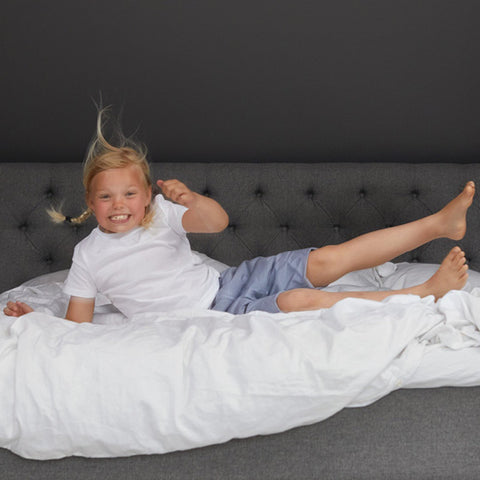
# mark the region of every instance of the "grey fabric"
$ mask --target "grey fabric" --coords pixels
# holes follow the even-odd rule
[[[430,390],[400,390],[366,408],[346,409],[324,422],[271,436],[232,441],[226,444],[171,454],[112,459],[69,458],[57,461],[28,461],[0,448],[0,479],[132,479],[323,479],[476,479],[480,477],[479,415],[478,410],[480,388]],[[426,164],[273,164],[251,164],[166,163],[153,165],[155,178],[179,178],[196,191],[210,195],[224,205],[230,216],[230,226],[221,234],[210,236],[195,235],[191,237],[193,247],[219,260],[236,266],[243,259],[304,247],[340,242],[366,231],[406,222],[435,211],[461,190],[467,179],[480,180],[480,165]],[[81,165],[77,164],[18,164],[0,163],[0,239],[1,291],[35,276],[69,267],[74,245],[89,232],[95,221],[80,227],[51,225],[44,211],[52,203],[63,202],[67,215],[77,215],[82,209]],[[470,210],[468,235],[459,243],[466,252],[471,267],[480,271],[480,251],[476,237],[480,234],[480,205],[478,201]],[[423,247],[401,258],[408,261],[439,262],[454,242],[441,240]]]
[[[225,444],[171,454],[108,459],[67,458],[55,461],[32,461],[23,459],[5,450],[0,450],[0,468],[2,480],[65,480],[98,480],[166,479],[259,480],[271,479],[300,480],[339,480],[343,479],[382,480],[437,480],[441,479],[478,480],[480,473],[480,449],[478,438],[480,423],[478,412],[479,388],[455,389],[444,388],[432,390],[399,390],[366,408],[346,409],[323,422],[275,435],[232,441]]]
[[[348,164],[334,163],[312,164],[248,164],[159,163],[152,165],[155,178],[179,178],[196,191],[210,195],[221,203],[230,215],[230,225],[221,235],[191,235],[192,247],[230,265],[237,265],[244,259],[274,254],[287,250],[338,243],[365,232],[406,222],[434,212],[460,191],[467,179],[480,180],[480,164],[465,165],[443,164]],[[67,268],[70,264],[74,245],[90,231],[94,224],[93,218],[83,226],[53,225],[47,217],[46,209],[53,204],[63,204],[65,214],[73,216],[78,215],[84,206],[80,164],[32,164],[0,163],[0,227],[1,235],[0,264],[5,270],[0,279],[0,292],[38,275]],[[464,248],[472,268],[480,270],[480,251],[476,238],[480,228],[480,207],[478,202],[469,212],[469,229],[466,238],[458,243]],[[438,263],[453,245],[451,241],[441,239],[404,256],[398,260]]]

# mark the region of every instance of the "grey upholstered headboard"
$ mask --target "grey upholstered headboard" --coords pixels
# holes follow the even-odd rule
[[[334,163],[314,163],[310,164],[282,163],[243,164],[235,163],[156,163],[152,165],[155,178],[178,178],[198,192],[210,195],[221,203],[230,215],[230,226],[220,234],[206,236],[191,235],[192,247],[230,265],[255,256],[275,254],[283,250],[341,242],[364,232],[406,222],[434,212],[460,191],[466,180],[480,180],[480,164]],[[93,219],[83,226],[55,225],[48,220],[45,210],[52,204],[62,204],[66,214],[77,215],[84,206],[80,163],[29,163],[0,163],[0,227],[1,237],[0,262],[2,273],[0,277],[0,292],[12,287],[30,278],[69,267],[74,245],[87,234],[95,223]],[[465,251],[471,268],[480,271],[480,249],[476,240],[480,233],[480,204],[478,200],[469,211],[467,236],[459,243]],[[438,263],[452,245],[452,241],[440,240],[421,248],[397,260]]]

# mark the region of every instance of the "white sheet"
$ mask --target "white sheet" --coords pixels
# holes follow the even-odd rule
[[[344,300],[330,309],[292,314],[270,314],[258,312],[240,316],[210,311],[186,311],[144,315],[127,322],[112,311],[95,314],[107,324],[73,324],[47,313],[36,312],[17,319],[0,316],[0,446],[27,458],[44,459],[75,455],[97,457],[160,453],[197,447],[254,435],[274,433],[325,419],[346,406],[366,405],[404,385],[416,372],[426,348],[437,345],[451,349],[480,347],[480,288],[474,288],[479,277],[474,275],[465,292],[452,292],[435,304],[432,297],[394,296],[381,303],[354,299]],[[388,265],[348,277],[349,287],[362,282],[368,288],[388,283],[402,268]],[[30,288],[37,289],[36,302],[43,301],[44,290],[60,286],[41,284],[22,288],[25,295],[32,295]],[[50,298],[45,310],[58,308],[57,301]],[[338,283],[328,288],[344,288]],[[8,296],[8,292],[0,297],[1,302]]]

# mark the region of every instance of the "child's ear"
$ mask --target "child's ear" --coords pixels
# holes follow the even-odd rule
[[[93,202],[90,197],[90,194],[87,192],[85,195],[85,199],[87,207],[94,213],[93,204]]]
[[[150,204],[152,200],[152,186],[150,185],[147,189],[147,202],[145,206],[151,205]]]

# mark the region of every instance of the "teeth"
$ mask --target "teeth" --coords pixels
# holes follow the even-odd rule
[[[119,221],[126,220],[128,217],[128,215],[116,215],[111,217],[111,219],[114,221]]]

